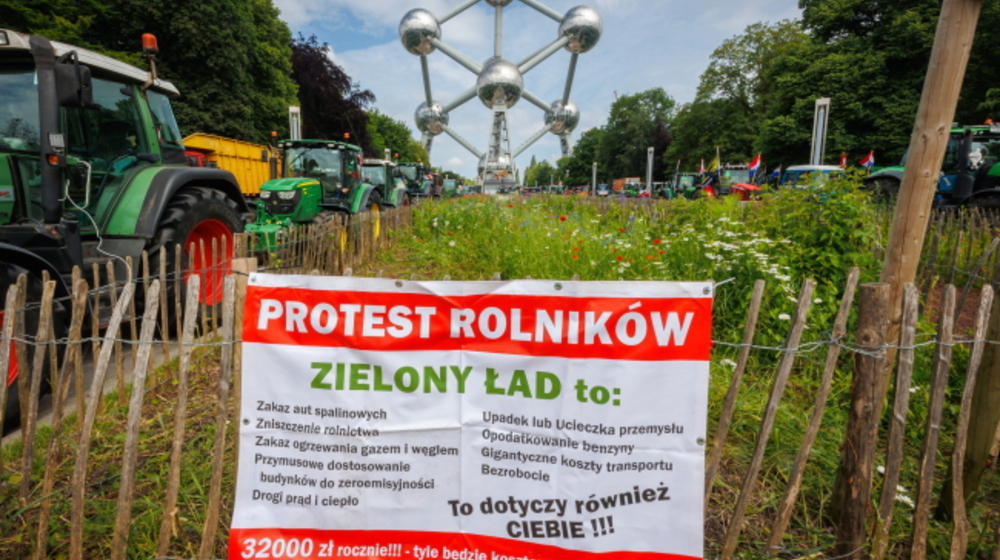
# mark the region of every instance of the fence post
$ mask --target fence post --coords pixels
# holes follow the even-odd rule
[[[979,487],[993,448],[1000,421],[1000,346],[989,344],[985,349],[982,363],[973,394],[970,415],[970,422],[967,434],[968,439],[963,462],[963,481],[964,497],[967,502],[973,497]],[[986,339],[990,341],[1000,340],[1000,298],[996,298],[993,303]],[[939,508],[938,514],[950,517],[952,501],[951,496],[951,484],[945,484]]]
[[[837,554],[845,558],[858,559],[868,556],[863,552],[872,486],[877,439],[879,402],[882,398],[879,389],[879,379],[884,361],[890,287],[888,283],[870,283],[861,285],[859,301],[859,316],[855,342],[859,350],[856,354],[851,392],[851,403],[839,470],[834,489],[833,504],[837,537]]]
[[[216,533],[218,528],[222,481],[225,456],[225,439],[227,427],[230,388],[229,387],[232,364],[235,282],[232,276],[225,278],[222,310],[223,316],[221,326],[222,343],[219,375],[218,404],[215,422],[215,437],[212,455],[212,472],[209,490],[209,498],[198,558],[212,558],[216,542]]]
[[[917,497],[913,515],[912,544],[910,555],[910,560],[924,560],[927,550],[928,520],[934,482],[934,476],[946,388],[952,358],[953,332],[956,290],[952,284],[944,288],[938,334],[927,412],[924,441],[922,445],[917,490]]]
[[[16,356],[12,356],[10,351],[14,346],[13,339],[17,315],[15,311],[18,299],[18,284],[12,284],[5,295],[4,319],[2,327],[2,338],[3,342],[0,346],[0,371],[7,372],[11,361],[16,361]],[[0,411],[5,411],[8,394],[8,388],[7,383],[0,383]],[[0,433],[2,433],[5,414],[0,413]],[[0,454],[0,469],[3,468],[2,454]],[[0,450],[2,450],[2,444],[0,444]]]
[[[131,522],[141,423],[142,407],[146,389],[145,385],[149,369],[149,361],[152,350],[159,308],[160,287],[158,278],[149,286],[144,283],[145,295],[145,309],[133,365],[132,384],[123,452],[118,501],[111,548],[111,560],[125,560]],[[134,307],[134,298],[129,306]]]
[[[742,527],[746,509],[763,463],[764,453],[772,431],[778,408],[790,375],[805,326],[815,284],[813,280],[807,279],[803,283],[797,299],[798,303],[793,321],[773,383],[762,421],[750,466],[747,472],[724,539],[723,549],[720,555],[720,560],[733,560]]]
[[[96,362],[85,416],[76,453],[71,483],[72,495],[69,560],[83,560],[83,526],[87,464],[94,425],[99,402],[103,399],[103,386],[114,346],[114,341],[118,335],[128,299],[134,296],[134,283],[127,283],[124,289],[122,301],[115,308],[105,334],[105,339]]]
[[[968,544],[968,521],[965,502],[962,493],[963,475],[962,462],[967,444],[967,432],[970,420],[970,412],[972,397],[985,343],[985,335],[986,325],[994,294],[991,286],[987,285],[983,287],[975,325],[975,340],[969,361],[963,393],[951,464],[952,476],[951,485],[954,527],[950,558],[954,560],[960,560],[965,557]]]
[[[872,543],[872,560],[883,560],[888,550],[890,529],[892,524],[893,511],[904,453],[904,439],[909,406],[910,390],[915,358],[914,344],[918,319],[918,310],[920,294],[914,284],[907,284],[904,294],[903,313],[899,343],[900,349],[895,384],[895,395],[893,401],[892,419],[889,428],[885,463],[885,470]]]
[[[183,316],[183,330],[178,333],[179,344],[177,381],[178,385],[174,416],[173,439],[171,447],[169,472],[156,556],[162,557],[166,556],[178,515],[176,507],[180,484],[180,472],[184,439],[188,394],[188,377],[198,312],[198,297],[201,288],[199,275],[191,275],[188,280],[186,306]]]

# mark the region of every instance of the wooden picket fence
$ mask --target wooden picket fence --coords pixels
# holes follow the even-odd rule
[[[55,283],[45,282],[37,333],[24,333],[24,280],[6,293],[2,340],[12,340],[22,377],[20,392],[28,396],[20,440],[5,443],[0,451],[17,459],[0,464],[1,558],[147,558],[168,556],[205,559],[225,557],[238,443],[234,436],[240,420],[240,328],[246,273],[256,269],[285,274],[347,275],[388,245],[394,233],[410,226],[409,208],[297,229],[265,252],[251,235],[237,238],[231,272],[216,266],[195,266],[203,274],[168,274],[165,253],[154,263],[143,257],[138,280],[116,282],[114,269],[92,272],[102,288],[91,291],[81,270],[74,278],[71,298],[64,303],[70,318],[67,336],[57,342],[51,321]],[[962,489],[961,464],[975,401],[973,391],[984,353],[1000,346],[1000,329],[988,330],[993,290],[988,283],[982,284],[972,337],[953,331],[959,289],[945,286],[933,340],[918,337],[918,288],[908,287],[900,341],[884,341],[885,287],[858,284],[857,269],[847,276],[840,308],[831,325],[808,321],[814,282],[804,281],[784,344],[774,349],[753,344],[763,307],[764,281],[755,284],[741,341],[717,341],[716,353],[736,349],[736,360],[706,448],[706,525],[720,529],[707,532],[706,557],[908,558],[927,558],[931,505],[951,495],[950,558],[966,558],[970,538],[989,541],[991,552],[976,548],[977,557],[1000,559],[1000,525],[995,495],[966,508],[959,492],[946,493],[941,482],[950,464],[955,472],[950,488]],[[854,380],[838,478],[820,493],[831,495],[838,511],[832,518],[829,545],[813,551],[795,551],[793,516],[802,506],[802,485],[838,375],[852,370]],[[818,349],[826,351],[811,410],[803,410],[803,432],[794,457],[770,447],[777,414],[789,406],[785,396],[803,357]],[[916,504],[911,511],[897,501],[897,483],[904,472],[904,451],[914,436],[910,415],[915,355],[923,350],[934,354],[928,404],[922,420]],[[955,346],[971,346],[961,399],[947,403],[945,396]],[[771,381],[771,392],[765,407],[741,417],[738,397],[748,382]],[[753,454],[747,459],[731,455],[732,430],[737,423],[757,423]],[[44,430],[39,424],[36,396],[46,375],[53,382],[52,414]],[[205,282],[222,285],[222,305],[199,306],[197,296]],[[785,488],[762,487],[761,473],[788,464]],[[214,407],[209,417],[191,417],[190,402],[207,390]],[[106,464],[93,459],[95,448],[120,447],[120,463]],[[136,524],[159,528],[154,542],[135,542]],[[953,433],[941,433],[947,404],[957,407]],[[209,465],[206,478],[192,481],[188,470],[193,461]],[[228,250],[222,243],[201,252],[209,265]],[[103,303],[114,311],[106,321],[86,308]],[[205,501],[192,501],[183,488],[203,485]],[[6,371],[12,345],[0,343],[0,371]],[[884,372],[893,352],[899,355],[892,385]],[[150,495],[150,478],[165,478],[163,495]],[[192,444],[192,434],[211,442],[208,453]],[[887,417],[879,397],[891,389]],[[775,361],[773,374],[753,365]],[[803,342],[805,333],[825,333],[820,339]],[[104,398],[104,385],[113,387],[113,398]],[[885,465],[879,485],[875,464]],[[85,369],[94,372],[85,389]],[[969,518],[985,520],[971,528]],[[889,431],[879,432],[884,417]]]

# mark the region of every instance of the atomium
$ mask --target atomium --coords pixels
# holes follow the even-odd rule
[[[425,103],[421,104],[415,112],[415,119],[417,127],[422,133],[434,136],[441,134],[444,130],[444,126],[447,126],[449,122],[449,115],[445,112],[442,104],[435,102],[429,106]]]
[[[598,43],[603,31],[603,23],[600,14],[594,9],[587,6],[580,6],[570,10],[563,19],[559,29],[559,36],[570,38],[565,48],[572,53],[581,54],[589,51]]]
[[[575,7],[560,17],[559,13],[543,5],[540,0],[524,0],[524,4],[556,22],[558,26],[557,38],[517,65],[503,57],[503,13],[514,0],[481,0],[494,9],[495,25],[493,56],[480,65],[442,40],[441,26],[476,4],[479,0],[461,0],[461,4],[439,17],[426,10],[414,9],[405,14],[399,25],[399,35],[404,48],[421,59],[425,99],[413,116],[423,136],[424,147],[430,154],[433,138],[444,132],[476,156],[483,181],[514,181],[514,159],[549,132],[559,136],[563,155],[568,156],[571,150],[571,134],[580,122],[580,110],[570,97],[579,56],[593,49],[600,40],[603,30],[603,19],[595,9],[585,6]],[[457,98],[443,105],[432,98],[428,55],[438,51],[476,75],[475,85]],[[571,53],[568,73],[562,97],[548,105],[525,88],[525,75],[546,59],[561,51],[560,46]],[[488,150],[481,151],[449,128],[450,112],[476,97],[493,113]],[[544,126],[514,151],[510,146],[507,111],[523,98],[544,112]]]
[[[545,122],[549,127],[549,131],[558,135],[569,133],[573,131],[579,123],[580,117],[580,113],[579,109],[575,103],[571,101],[565,104],[560,99],[552,102],[550,109],[545,115]]]
[[[482,70],[478,77],[476,86],[479,99],[489,108],[493,108],[495,104],[502,101],[507,108],[513,107],[521,97],[524,87],[523,77],[517,66],[510,62],[501,58],[493,57],[485,62]]]
[[[412,54],[420,56],[431,54],[435,49],[430,39],[440,39],[442,35],[437,18],[427,10],[417,8],[410,11],[402,19],[399,26],[399,35],[405,49]]]

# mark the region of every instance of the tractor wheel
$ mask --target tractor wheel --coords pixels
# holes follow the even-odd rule
[[[27,296],[28,308],[24,315],[24,326],[23,331],[28,340],[37,336],[40,311],[38,304],[42,297],[43,287],[42,278],[13,263],[3,263],[0,267],[0,300],[5,301],[8,288],[17,281],[18,275],[27,274]],[[7,407],[2,411],[4,416],[3,436],[20,427],[20,400],[18,378],[21,372],[16,361],[14,349],[15,343],[11,341],[10,358],[8,370],[2,380],[8,384]],[[57,339],[66,336],[67,311],[63,302],[53,301],[53,330]],[[51,391],[48,352],[46,352],[43,368],[43,376],[39,398]],[[34,350],[26,357],[29,367],[33,367]],[[5,320],[3,309],[0,309],[0,327]]]
[[[971,199],[966,205],[970,207],[983,209],[996,210],[1000,209],[1000,196],[996,195],[986,196]]]
[[[183,281],[192,273],[201,275],[200,303],[211,306],[221,303],[224,277],[229,273],[234,252],[235,233],[241,233],[244,227],[235,202],[220,191],[204,187],[185,187],[177,192],[162,215],[152,245],[156,248],[150,258],[150,263],[159,262],[159,250],[167,250],[168,272],[175,272],[175,245],[182,244],[182,257]],[[174,294],[172,281],[168,287],[168,309],[173,309]],[[226,251],[222,254],[221,237],[226,239]],[[212,240],[217,240],[216,253],[213,257]]]

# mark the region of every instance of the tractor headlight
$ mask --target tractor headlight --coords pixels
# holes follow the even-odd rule
[[[283,200],[290,200],[294,198],[296,193],[295,191],[278,191],[278,197]]]
[[[267,191],[265,190],[260,192],[260,197],[261,199],[266,200],[270,198],[272,193],[272,191]]]

